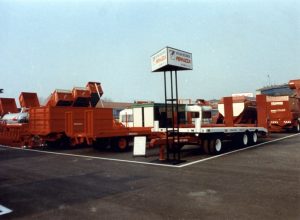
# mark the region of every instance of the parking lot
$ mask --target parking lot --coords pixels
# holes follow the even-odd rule
[[[300,219],[300,135],[288,134],[273,134],[257,145],[247,148],[230,148],[221,155],[215,156],[206,155],[198,148],[185,148],[182,153],[182,158],[186,162],[176,165],[157,163],[158,155],[158,149],[153,149],[147,152],[147,157],[133,157],[132,152],[118,153],[110,151],[96,151],[91,148],[27,150],[8,148],[4,146],[0,147],[0,205],[12,211],[2,215],[0,219],[69,219],[177,219]]]

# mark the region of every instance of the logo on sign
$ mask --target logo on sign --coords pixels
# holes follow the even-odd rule
[[[174,50],[169,50],[170,52],[170,56],[171,60],[175,60],[176,58],[176,54]]]

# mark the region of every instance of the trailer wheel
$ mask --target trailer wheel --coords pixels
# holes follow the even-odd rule
[[[250,133],[249,137],[250,136],[249,144],[252,145],[256,144],[258,140],[258,137],[257,132],[252,132],[254,133]]]
[[[248,135],[249,134],[246,133],[242,134],[241,139],[241,141],[242,147],[246,147],[248,145],[249,141]]]
[[[209,141],[210,140],[207,139],[203,140],[203,142],[202,146],[205,153],[208,154],[210,153],[209,148]]]
[[[209,149],[211,154],[218,154],[223,150],[222,141],[220,138],[218,138],[210,140]]]
[[[112,146],[115,151],[123,152],[127,150],[129,146],[129,142],[127,138],[123,137],[119,137],[121,138],[114,138],[112,141]]]

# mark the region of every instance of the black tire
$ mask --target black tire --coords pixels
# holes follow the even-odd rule
[[[221,138],[213,138],[215,139],[211,139],[209,143],[209,148],[210,154],[216,155],[214,154],[220,154],[222,152],[223,148],[223,146]]]
[[[209,140],[208,139],[204,139],[202,145],[203,150],[206,154],[210,154],[209,147]]]
[[[116,138],[112,139],[111,143],[111,147],[114,148],[112,149],[118,152],[123,152],[127,151],[129,147],[129,143],[128,138],[124,137],[118,137],[120,138]]]
[[[239,142],[240,140],[240,145],[241,147],[245,147],[249,145],[249,137],[248,133],[244,132],[246,133],[243,133],[241,136],[240,134]]]
[[[257,132],[252,132],[248,134],[249,141],[248,139],[249,142],[249,145],[255,145],[257,143],[258,139],[258,137]]]

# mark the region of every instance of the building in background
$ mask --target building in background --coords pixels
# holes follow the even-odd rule
[[[282,84],[280,85],[276,85],[268,86],[261,88],[257,90],[257,94],[264,94],[270,96],[290,96],[294,93],[292,89],[290,89],[288,84]]]

